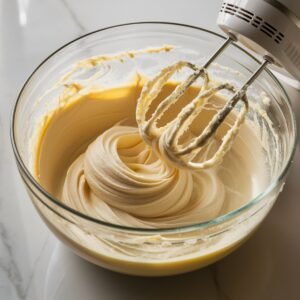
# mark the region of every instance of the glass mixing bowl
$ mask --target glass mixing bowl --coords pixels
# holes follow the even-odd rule
[[[157,276],[177,274],[197,269],[217,261],[238,247],[257,227],[267,215],[283,187],[288,169],[291,163],[295,148],[296,136],[295,118],[287,95],[277,79],[268,71],[264,71],[248,91],[250,102],[265,109],[272,124],[265,125],[267,129],[259,133],[270,150],[266,158],[270,166],[268,182],[264,190],[256,197],[238,209],[227,214],[208,221],[183,227],[162,229],[148,229],[124,227],[104,222],[84,214],[65,205],[53,197],[38,183],[32,170],[33,154],[36,150],[34,144],[38,124],[43,116],[57,104],[54,97],[41,101],[41,95],[48,89],[79,60],[99,54],[121,52],[125,50],[140,49],[167,44],[175,45],[176,49],[164,55],[162,60],[150,58],[137,63],[134,67],[142,69],[148,76],[154,74],[164,66],[179,59],[202,62],[223,42],[224,37],[212,32],[199,28],[177,24],[151,22],[120,25],[96,31],[74,40],[56,51],[40,64],[26,82],[18,97],[13,114],[11,134],[13,147],[18,167],[31,199],[41,217],[57,237],[82,257],[93,263],[115,271],[134,275]],[[226,78],[239,86],[253,71],[258,65],[257,60],[244,50],[232,44],[210,69],[217,78]],[[246,117],[259,124],[263,120],[253,111]],[[115,79],[124,78],[117,71]],[[129,74],[131,70],[123,70]],[[267,95],[269,101],[265,101]]]

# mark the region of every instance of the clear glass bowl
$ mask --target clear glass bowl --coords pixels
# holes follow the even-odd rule
[[[139,49],[166,44],[176,45],[177,50],[170,52],[163,62],[157,63],[154,59],[137,66],[150,74],[157,72],[162,66],[179,59],[201,62],[213,52],[222,42],[224,37],[212,32],[199,28],[177,24],[151,22],[129,24],[111,27],[88,34],[67,44],[52,54],[40,64],[26,82],[20,93],[13,113],[11,134],[13,147],[18,167],[31,199],[40,215],[55,235],[82,257],[96,264],[115,271],[134,275],[157,276],[177,274],[197,269],[217,261],[238,247],[257,227],[269,212],[283,186],[295,150],[296,134],[295,120],[288,97],[277,79],[268,71],[264,71],[249,91],[250,101],[260,106],[265,105],[261,96],[263,91],[271,99],[271,106],[267,108],[267,113],[273,125],[265,133],[270,149],[279,149],[269,153],[270,177],[265,190],[245,205],[234,211],[209,221],[179,228],[157,229],[128,228],[104,222],[86,215],[67,206],[51,196],[35,179],[32,169],[32,154],[35,150],[33,140],[40,118],[58,103],[37,101],[44,91],[48,89],[77,61],[94,55],[118,52],[134,49]],[[224,67],[214,66],[216,77],[228,78],[239,85],[251,74],[258,64],[255,58],[237,46],[233,45],[216,61]],[[255,121],[255,112],[251,111],[248,117]],[[232,72],[227,67],[237,71]]]

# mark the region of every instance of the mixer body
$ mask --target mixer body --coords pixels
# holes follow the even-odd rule
[[[240,42],[249,48],[262,56],[268,55],[273,58],[275,64],[285,69],[296,79],[300,81],[300,0],[294,0],[224,0],[217,21],[221,29],[227,33],[233,33]]]

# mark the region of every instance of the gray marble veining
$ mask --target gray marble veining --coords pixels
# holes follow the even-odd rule
[[[81,34],[88,32],[87,28],[81,22],[74,11],[72,7],[67,0],[61,0],[61,2],[66,9],[69,13],[70,16],[74,22],[74,23],[80,30]]]

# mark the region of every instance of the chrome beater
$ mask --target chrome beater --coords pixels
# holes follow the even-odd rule
[[[165,68],[154,78],[146,83],[144,86],[137,104],[136,119],[142,136],[147,143],[153,145],[171,161],[181,167],[195,170],[199,170],[211,167],[221,162],[223,157],[230,149],[233,141],[239,130],[240,125],[244,122],[245,116],[248,110],[248,102],[246,94],[247,89],[265,68],[269,63],[273,63],[273,59],[265,55],[264,60],[252,75],[245,82],[239,90],[229,83],[225,83],[213,86],[209,86],[209,78],[206,70],[215,59],[236,39],[231,33],[225,41],[206,62],[202,67],[197,66],[189,62],[181,61]],[[212,118],[203,130],[201,134],[195,137],[189,142],[183,146],[179,142],[180,137],[187,131],[193,121],[199,114],[203,107],[210,97],[222,90],[227,90],[234,94],[217,113]],[[223,137],[220,145],[212,157],[204,161],[198,162],[192,161],[200,150],[207,145],[225,119],[240,100],[244,104],[237,117],[233,125]],[[169,107],[175,103],[199,77],[203,77],[203,83],[196,97],[180,111],[176,118],[164,126],[157,128],[157,123]],[[147,121],[146,116],[149,109],[150,105],[159,94],[172,75],[184,67],[190,68],[193,72],[186,80],[177,85],[173,92],[160,102],[153,113]]]

